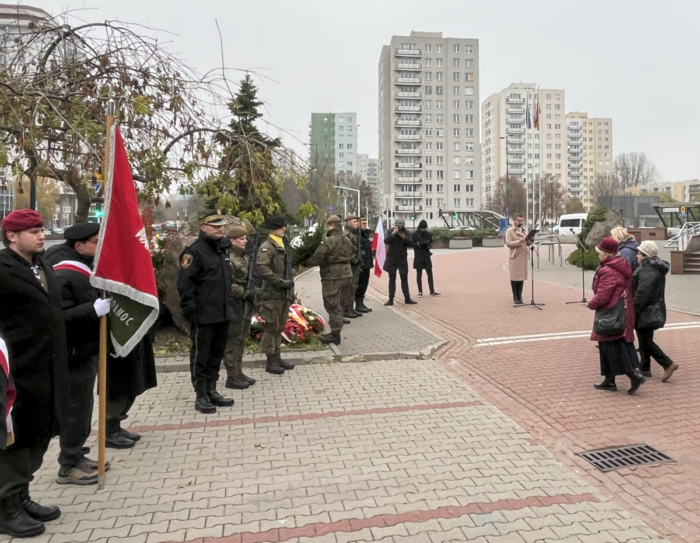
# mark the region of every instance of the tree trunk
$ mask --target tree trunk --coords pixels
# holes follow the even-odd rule
[[[81,223],[88,222],[89,213],[91,202],[91,197],[86,187],[81,182],[76,169],[70,168],[65,176],[64,180],[75,192],[78,205],[76,214],[74,219],[75,223]]]

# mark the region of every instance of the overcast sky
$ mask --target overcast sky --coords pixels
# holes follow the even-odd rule
[[[220,65],[220,48],[215,19],[222,29],[227,66],[255,70],[266,77],[258,82],[272,122],[289,132],[284,141],[303,153],[303,142],[307,142],[310,112],[349,111],[358,113],[360,151],[377,157],[377,69],[381,47],[394,35],[407,35],[412,31],[443,31],[443,36],[480,39],[480,100],[514,82],[534,82],[544,88],[563,88],[566,92],[566,111],[587,111],[589,115],[614,118],[614,151],[645,151],[667,181],[700,178],[700,53],[699,36],[700,4],[699,0],[578,0],[342,0],[121,0],[117,2],[101,0],[30,0],[21,3],[41,7],[55,15],[68,8],[94,8],[79,15],[86,20],[118,19],[169,30],[175,34],[169,47],[201,72]]]

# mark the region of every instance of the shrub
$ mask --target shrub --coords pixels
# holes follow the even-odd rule
[[[599,258],[595,248],[589,248],[584,252],[583,263],[584,269],[589,270],[596,270],[599,264]],[[581,267],[582,263],[582,253],[581,249],[577,249],[568,257],[567,262],[573,266]]]

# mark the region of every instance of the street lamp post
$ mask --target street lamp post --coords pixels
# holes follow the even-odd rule
[[[334,188],[344,190],[350,190],[357,193],[357,202],[358,210],[359,212],[360,202],[360,197],[361,195],[360,190],[342,186],[334,186]],[[347,199],[345,199],[345,212],[347,216]]]

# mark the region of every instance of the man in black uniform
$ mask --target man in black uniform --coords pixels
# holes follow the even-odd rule
[[[60,445],[58,483],[84,485],[97,484],[97,463],[85,456],[83,449],[91,431],[91,423],[94,400],[94,388],[98,365],[99,343],[99,318],[109,313],[111,300],[99,298],[97,290],[89,283],[99,238],[98,234],[100,225],[96,223],[79,223],[65,230],[66,243],[53,246],[46,252],[45,259],[53,266],[61,289],[62,303],[67,335],[70,398],[68,406],[68,420],[60,435]]]
[[[389,300],[383,305],[388,306],[392,306],[396,290],[396,274],[398,270],[400,277],[402,291],[406,304],[417,304],[410,296],[408,277],[407,249],[414,246],[410,236],[406,231],[404,220],[396,220],[394,228],[387,231],[384,242],[387,250],[386,259],[383,268],[389,275]]]
[[[360,231],[362,250],[364,254],[361,264],[361,270],[355,295],[355,311],[362,313],[367,313],[373,310],[364,304],[364,299],[369,283],[371,271],[374,266],[372,251],[372,244],[370,238],[371,234],[367,224],[367,219],[364,217],[360,217]]]
[[[224,219],[219,213],[207,213],[199,219],[200,229],[199,238],[186,247],[181,255],[177,285],[183,317],[190,323],[190,337],[192,341],[190,356],[190,368],[196,394],[195,409],[203,413],[216,413],[216,406],[226,407],[234,405],[234,400],[220,395],[216,389],[220,366],[226,347],[229,323],[233,316],[233,307],[231,298],[232,270],[228,251],[232,243],[224,237]]]

